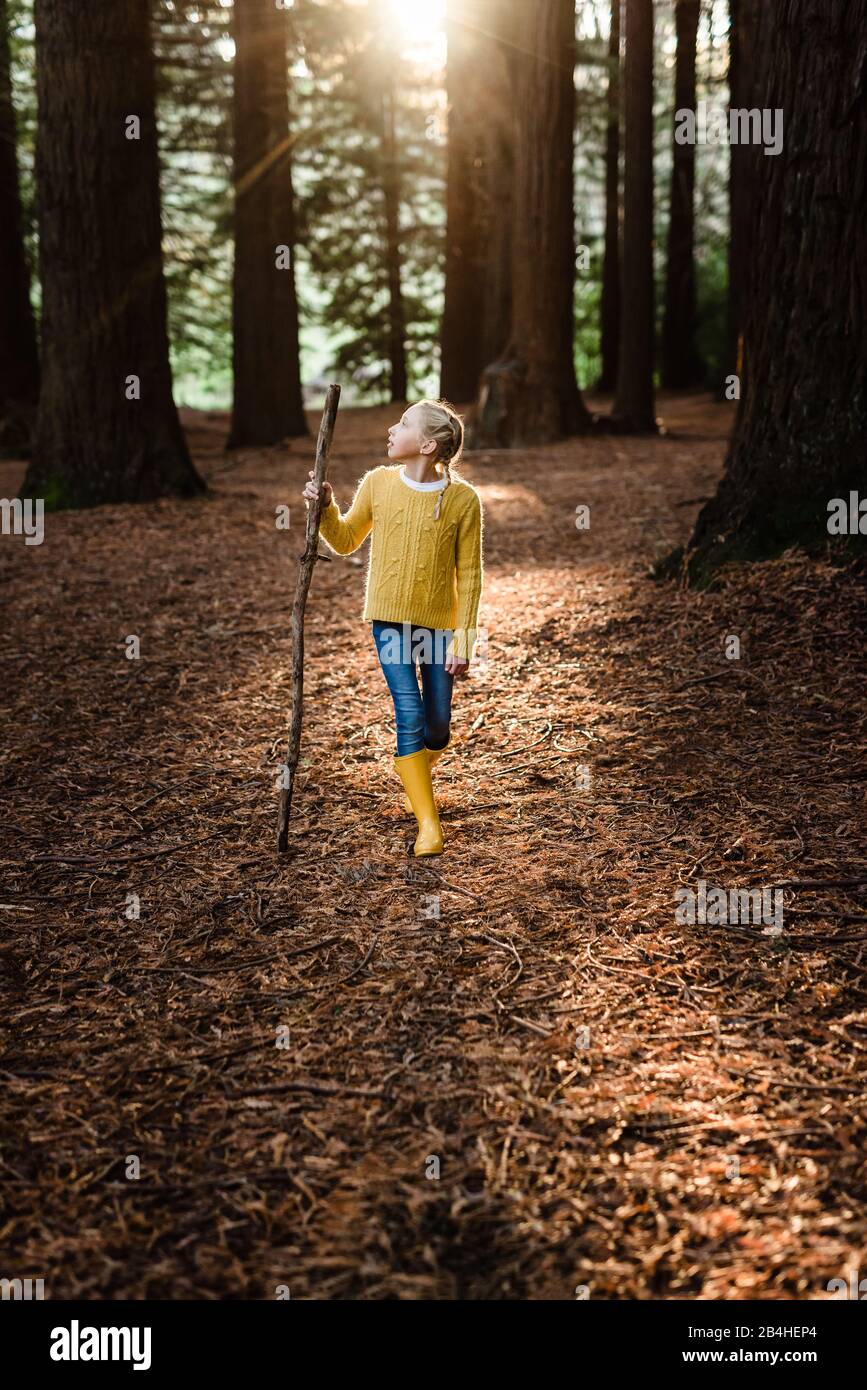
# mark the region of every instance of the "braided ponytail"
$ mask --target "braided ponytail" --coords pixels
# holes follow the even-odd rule
[[[462,453],[464,441],[464,429],[462,420],[450,403],[444,400],[425,399],[417,403],[420,420],[420,427],[424,440],[434,440],[437,446],[433,460],[442,464],[447,486],[439,492],[433,515],[435,520],[439,519],[445,493],[452,482],[451,467],[458,462]]]

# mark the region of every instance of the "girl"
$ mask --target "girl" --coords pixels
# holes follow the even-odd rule
[[[373,530],[362,620],[370,621],[380,663],[394,703],[397,747],[393,763],[406,791],[406,809],[414,814],[419,827],[413,854],[423,856],[442,853],[443,837],[432,787],[431,768],[449,743],[453,682],[467,674],[476,638],[476,625],[483,580],[482,538],[483,516],[479,495],[469,483],[451,473],[462,452],[464,435],[462,420],[447,402],[425,399],[409,407],[388,433],[388,457],[395,462],[371,469],[362,477],[348,512],[341,516],[330,483],[324,483],[320,534],[338,555],[354,552]],[[316,499],[312,470],[302,495],[310,502]],[[421,692],[416,675],[416,660],[421,672]]]

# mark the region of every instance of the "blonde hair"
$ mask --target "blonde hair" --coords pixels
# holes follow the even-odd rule
[[[425,398],[413,405],[419,416],[419,435],[423,442],[432,440],[437,444],[433,461],[442,464],[447,486],[439,493],[433,519],[439,518],[443,498],[452,482],[451,469],[460,460],[464,443],[464,427],[462,419],[451,404],[443,399],[436,400]]]

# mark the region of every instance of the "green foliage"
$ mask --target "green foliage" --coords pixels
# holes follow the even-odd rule
[[[34,306],[38,310],[41,298],[37,272],[38,256],[35,180],[35,151],[37,110],[35,74],[34,0],[8,0],[6,5],[9,28],[12,90],[16,121],[17,152],[25,247],[31,270],[31,284]]]
[[[696,345],[706,365],[705,379],[707,387],[714,389],[723,381],[726,369],[725,352],[728,303],[728,280],[727,247],[722,239],[708,236],[697,257],[696,277],[697,283],[697,320]]]
[[[160,146],[164,260],[169,310],[169,330],[176,399],[191,405],[228,407],[231,398],[232,175],[231,138],[232,55],[229,6],[216,0],[153,0],[153,31],[157,73],[157,106]]]
[[[297,0],[290,12],[290,117],[298,216],[296,268],[304,381],[335,373],[349,381],[345,399],[386,400],[389,393],[389,275],[384,191],[390,178],[398,191],[400,273],[410,396],[436,390],[444,268],[446,143],[439,119],[445,106],[444,70],[411,54],[384,0]],[[165,261],[172,360],[178,401],[226,409],[231,400],[232,192],[232,56],[230,0],[151,0],[157,71]],[[575,274],[575,361],[580,385],[591,388],[600,373],[600,305],[603,254],[608,0],[578,4],[575,179],[576,243],[590,247],[590,267]],[[711,386],[721,378],[725,337],[728,150],[701,145],[696,151],[696,248],[699,315],[698,341]],[[36,109],[34,66],[33,0],[8,0],[20,171],[28,251],[37,264],[34,168]],[[656,232],[657,314],[662,321],[671,144],[674,23],[668,7],[656,7]],[[716,0],[705,9],[700,32],[698,96],[725,103],[725,7]],[[394,110],[395,158],[389,163],[385,119]]]
[[[38,489],[39,497],[43,500],[45,512],[49,513],[69,509],[80,505],[79,499],[75,496],[68,479],[54,475],[41,483]],[[18,495],[25,496],[25,492],[21,490]]]
[[[579,384],[585,388],[593,385],[601,370],[600,321],[605,221],[605,159],[607,120],[609,0],[578,6],[578,56],[576,68],[576,131],[575,176],[576,244],[590,247],[589,267],[576,273],[575,352]],[[706,386],[715,386],[723,370],[727,294],[728,152],[724,147],[698,146],[696,152],[695,238],[698,321],[697,344],[707,365]],[[654,61],[655,307],[658,343],[661,339],[665,302],[665,256],[671,178],[675,31],[673,6],[655,7]],[[697,99],[725,103],[727,7],[715,0],[705,11],[699,30],[697,69]],[[623,131],[621,118],[621,197],[623,172]]]
[[[320,300],[316,320],[322,334],[324,368],[350,377],[359,398],[383,401],[390,397],[390,277],[399,275],[403,305],[409,395],[422,394],[431,387],[438,360],[438,333],[442,304],[445,163],[443,142],[431,138],[428,118],[435,110],[437,75],[411,62],[400,50],[386,5],[303,0],[293,12],[304,66],[294,82],[297,174],[301,233]],[[398,208],[398,235],[390,257],[386,212],[389,185]]]

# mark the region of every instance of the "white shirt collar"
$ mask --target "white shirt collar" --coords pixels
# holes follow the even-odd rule
[[[438,491],[445,488],[447,481],[445,478],[426,483],[421,483],[413,480],[408,477],[405,472],[405,467],[401,466],[399,473],[399,477],[406,485],[415,490],[426,492]]]

